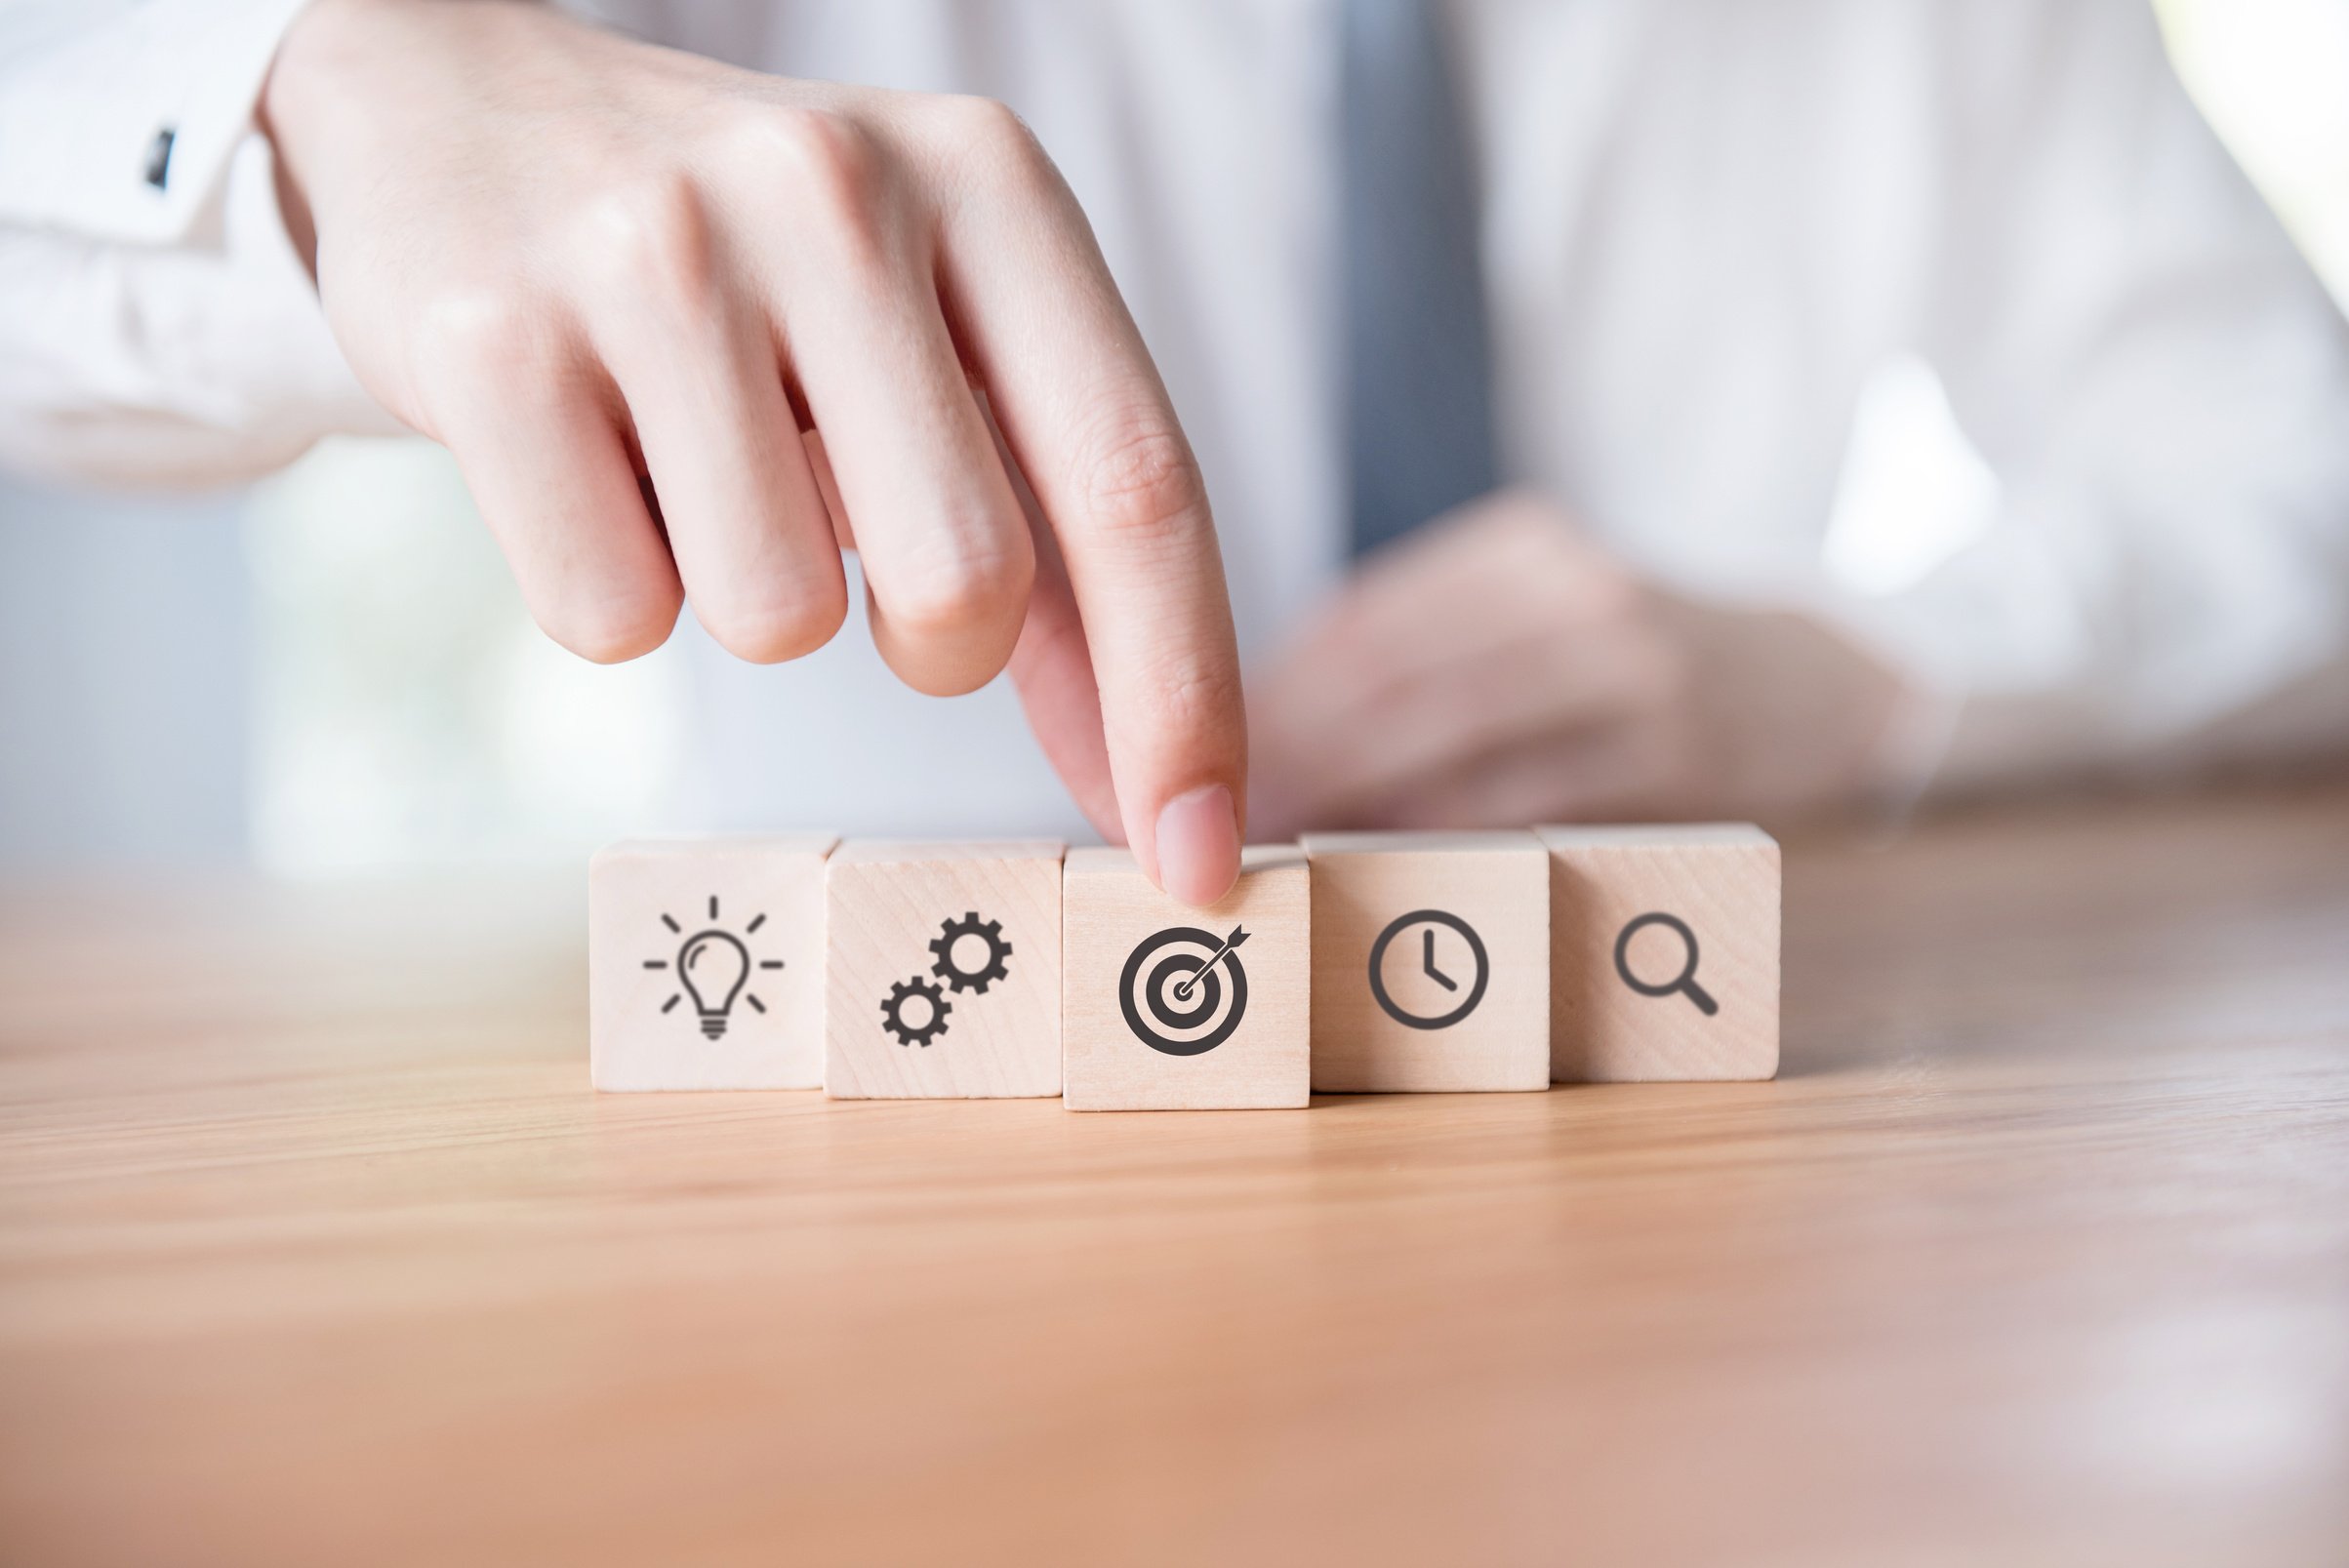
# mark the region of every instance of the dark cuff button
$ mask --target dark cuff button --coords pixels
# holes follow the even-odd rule
[[[176,128],[167,126],[157,132],[147,150],[144,168],[144,179],[146,183],[158,190],[165,190],[168,181],[170,161],[176,138]]]

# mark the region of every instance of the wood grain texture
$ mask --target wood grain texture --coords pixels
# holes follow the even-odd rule
[[[1236,886],[1220,904],[1203,910],[1182,905],[1153,887],[1124,850],[1090,848],[1070,851],[1064,880],[1064,976],[1062,1016],[1065,1105],[1071,1110],[1292,1108],[1306,1106],[1310,1092],[1311,902],[1307,859],[1297,846],[1249,846]],[[1188,951],[1201,961],[1236,927],[1248,937],[1236,955],[1246,980],[1237,1025],[1223,1041],[1191,1055],[1172,1055],[1146,1044],[1125,1017],[1121,991],[1146,1000],[1149,980],[1171,955]],[[1186,930],[1198,940],[1171,943],[1153,951],[1136,985],[1125,985],[1126,967],[1145,942]],[[1226,987],[1223,1008],[1209,1007],[1202,1028],[1227,1015],[1235,998]],[[1179,1043],[1183,1032],[1142,1014],[1145,1025]]]
[[[1777,842],[1752,824],[1544,827],[1534,829],[1552,855],[1552,1078],[1560,1083],[1766,1079],[1778,1070],[1780,1047],[1781,855]],[[1628,932],[1622,954],[1630,977],[1662,995],[1634,989],[1617,966],[1617,946]]]
[[[1544,846],[1529,832],[1312,833],[1303,840],[1313,872],[1313,1081],[1316,1092],[1477,1091],[1539,1090],[1550,1084],[1550,861]],[[1397,1020],[1370,987],[1370,959],[1375,949],[1387,997],[1405,1018],[1439,1022],[1473,1000],[1473,1007],[1455,1022],[1431,1029]],[[1434,921],[1418,922],[1378,944],[1396,922],[1423,910],[1439,910],[1464,922],[1483,949],[1479,957],[1458,930]]]
[[[583,879],[273,887],[210,877],[18,884],[0,891],[0,1560],[13,1564],[375,1568],[375,1564],[1707,1563],[2318,1568],[2349,1549],[2349,788],[2195,800],[2084,803],[1928,824],[1900,843],[1790,840],[1786,850],[1785,1060],[1777,1082],[1572,1086],[1545,1094],[1320,1098],[1304,1113],[1078,1117],[1049,1100],[830,1102],[817,1093],[604,1096],[587,1089]]]
[[[1061,865],[1064,847],[1059,841],[924,842],[851,839],[830,857],[828,879],[825,1088],[834,1099],[1051,1097],[1060,1094]],[[966,916],[992,930],[982,935],[965,929]],[[991,960],[1000,952],[1003,974],[991,980]],[[890,1029],[887,1001],[903,1033]]]
[[[835,840],[830,833],[797,835],[628,840],[605,848],[590,860],[588,993],[591,1077],[605,1091],[811,1088],[823,1082],[824,861]],[[707,969],[729,957],[747,966],[739,992],[705,998],[720,1010],[709,1021],[680,978],[684,965]],[[715,947],[698,951],[693,939],[711,929],[723,934]]]

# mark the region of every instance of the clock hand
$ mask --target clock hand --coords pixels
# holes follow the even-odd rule
[[[1435,960],[1435,931],[1431,928],[1423,931],[1423,969],[1426,974],[1448,991],[1457,991],[1458,984],[1437,968]]]

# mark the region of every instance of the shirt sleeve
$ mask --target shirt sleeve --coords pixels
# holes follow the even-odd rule
[[[356,384],[336,347],[277,207],[270,148],[253,128],[253,107],[278,42],[306,0],[69,0],[14,7],[0,24],[0,296],[12,303],[0,316],[0,461],[44,477],[158,484],[214,483],[248,477],[285,463],[329,431],[387,432],[399,428]]]
[[[1839,618],[1905,667],[1943,709],[1932,786],[1948,790],[2052,772],[2200,766],[2226,748],[2231,717],[2313,683],[2336,682],[2349,661],[2349,332],[2310,267],[2202,121],[2170,70],[2148,8],[2132,0],[2021,8],[1955,0],[1947,8],[1947,202],[1925,346],[1960,423],[2000,479],[2001,505],[1991,526],[1904,591],[1837,605]],[[2349,744],[2349,706],[2304,704],[2291,723],[2259,729],[2261,749],[2289,753]]]

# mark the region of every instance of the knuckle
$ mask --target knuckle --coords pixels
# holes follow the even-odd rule
[[[887,609],[892,619],[916,633],[949,633],[991,623],[1026,603],[1033,580],[1033,553],[961,542],[952,542],[925,551],[903,563],[885,583]]]
[[[1241,709],[1242,690],[1237,670],[1219,670],[1195,666],[1162,671],[1153,683],[1148,699],[1154,723],[1162,734],[1188,736],[1215,733]]]
[[[1648,597],[1641,583],[1628,573],[1610,563],[1595,563],[1573,574],[1569,581],[1581,615],[1595,626],[1628,635],[1637,634],[1644,638],[1653,633]]]
[[[895,194],[890,159],[871,132],[854,118],[831,110],[802,106],[765,110],[748,133],[762,179],[775,182],[835,241],[866,249],[878,245]]]
[[[626,662],[648,654],[665,643],[674,625],[679,601],[672,592],[642,591],[610,595],[598,600],[561,606],[540,612],[536,618],[543,630],[559,645],[593,663],[608,664]]]
[[[932,112],[940,129],[958,144],[975,147],[1007,147],[1024,143],[1032,144],[1033,140],[1025,121],[1005,103],[994,99],[974,95],[946,95],[932,101]]]
[[[1205,509],[1204,484],[1186,441],[1171,420],[1154,412],[1126,411],[1109,421],[1086,467],[1084,489],[1090,526],[1142,549],[1176,547],[1188,543]]]
[[[691,178],[675,171],[638,177],[602,197],[591,209],[592,241],[587,254],[603,259],[616,284],[632,292],[663,299],[703,302],[717,280],[719,248],[709,209]]]
[[[446,287],[421,304],[414,320],[413,339],[424,382],[431,382],[489,374],[502,376],[543,365],[551,355],[556,339],[549,316],[529,297],[509,287],[491,285]]]
[[[1633,693],[1637,705],[1648,711],[1678,711],[1695,692],[1697,675],[1681,649],[1659,633],[1643,630],[1633,634],[1631,642],[1634,672]]]
[[[959,157],[995,171],[1017,175],[1030,175],[1049,166],[1039,141],[1020,114],[999,101],[974,95],[938,99],[933,108],[935,128],[943,142]]]
[[[802,657],[828,644],[846,620],[847,604],[844,586],[812,583],[766,595],[744,595],[713,603],[707,595],[696,598],[696,617],[714,640],[729,653],[751,663],[778,663]]]

